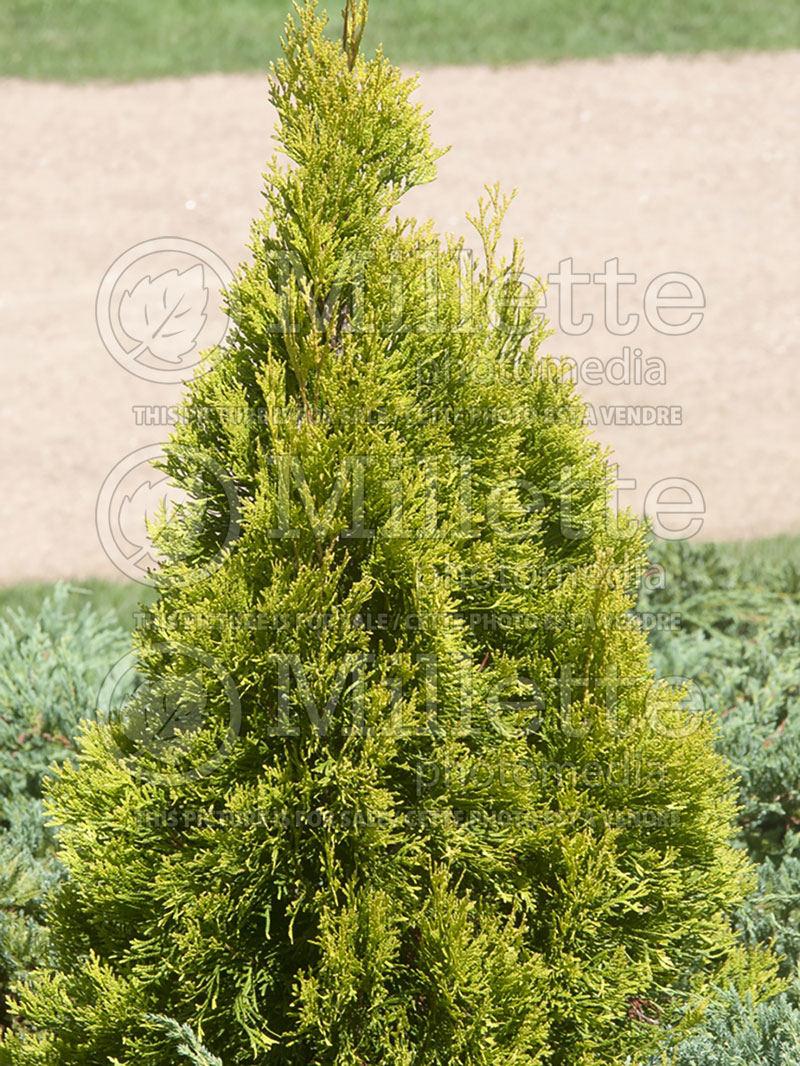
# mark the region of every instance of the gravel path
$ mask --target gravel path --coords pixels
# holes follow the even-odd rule
[[[475,241],[464,218],[488,181],[520,189],[505,228],[523,238],[531,272],[562,275],[548,294],[548,315],[566,317],[566,272],[603,277],[574,287],[574,317],[594,315],[588,331],[561,330],[546,342],[549,350],[572,354],[598,437],[613,447],[624,489],[619,500],[635,508],[693,495],[699,538],[727,539],[800,531],[798,462],[800,391],[800,51],[770,55],[630,58],[498,70],[466,67],[423,72],[420,97],[431,110],[435,140],[454,145],[440,165],[439,181],[409,194],[406,210]],[[208,248],[202,283],[211,292],[198,344],[209,343],[220,326],[214,275],[244,258],[250,218],[260,209],[260,174],[270,153],[273,122],[262,77],[212,76],[125,86],[66,86],[0,81],[0,189],[0,452],[2,462],[0,581],[128,573],[147,565],[141,515],[164,487],[119,463],[138,448],[145,459],[168,433],[166,408],[180,396],[180,369],[192,360],[175,349],[134,361],[148,294],[134,285],[142,278],[173,278],[190,296],[192,241]],[[132,246],[164,237],[182,238],[170,253],[162,240],[122,259],[106,284],[104,332],[119,362],[107,352],[94,319],[98,287],[110,265]],[[615,260],[622,275],[618,315],[605,307]],[[684,527],[689,518],[661,514],[663,529]],[[658,295],[683,295],[680,305],[664,311]],[[96,530],[96,504],[102,486],[101,539]],[[669,495],[664,479],[682,479]]]

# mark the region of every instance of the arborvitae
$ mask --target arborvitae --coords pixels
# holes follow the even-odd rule
[[[521,248],[499,258],[499,227],[508,202],[492,189],[473,218],[482,254],[393,212],[407,188],[434,178],[436,159],[424,113],[409,100],[414,86],[379,54],[368,62],[358,50],[367,6],[349,0],[342,43],[328,39],[312,2],[291,21],[270,85],[288,165],[272,164],[266,176],[266,205],[252,232],[252,262],[241,268],[229,297],[231,334],[190,386],[163,467],[193,500],[161,519],[159,598],[135,639],[146,684],[113,726],[87,726],[79,767],[62,770],[50,799],[70,876],[51,907],[54,962],[19,990],[20,1031],[5,1043],[0,1060],[14,1064],[172,1066],[177,1054],[232,1066],[596,1066],[639,1061],[733,952],[728,913],[745,893],[744,858],[728,845],[732,806],[727,766],[712,750],[712,724],[650,673],[645,635],[628,619],[643,552],[637,525],[609,511],[612,476],[605,455],[585,434],[582,404],[553,361],[540,356],[539,286],[524,275]]]

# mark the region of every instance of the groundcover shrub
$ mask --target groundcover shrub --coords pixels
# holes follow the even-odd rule
[[[758,869],[758,887],[736,916],[736,923],[746,943],[774,942],[784,974],[796,974],[800,953],[800,730],[800,579],[794,561],[761,559],[756,567],[723,546],[678,543],[658,546],[650,554],[666,577],[640,597],[639,608],[648,615],[680,616],[680,629],[652,632],[652,658],[659,676],[681,676],[693,679],[697,701],[710,709],[719,723],[714,746],[733,766],[737,788],[737,845],[746,850]]]
[[[49,768],[74,755],[74,740],[80,720],[95,718],[100,681],[126,649],[127,637],[112,614],[98,615],[87,602],[76,608],[74,601],[79,592],[61,583],[47,596],[37,615],[21,610],[4,612],[0,619],[0,1029],[10,1025],[7,997],[10,982],[23,976],[46,958],[45,904],[48,893],[62,875],[53,828],[45,823],[42,807],[42,785]]]
[[[677,1065],[754,1066],[761,1062],[791,1065],[800,1061],[800,1012],[797,1005],[800,950],[800,738],[797,712],[800,687],[800,575],[790,549],[765,547],[752,559],[734,547],[686,542],[652,544],[649,554],[656,571],[637,604],[643,616],[673,618],[680,622],[678,629],[654,629],[651,636],[653,662],[659,676],[679,676],[694,679],[696,701],[710,708],[718,722],[715,747],[733,765],[737,787],[737,843],[757,867],[757,886],[732,916],[741,943],[770,945],[777,959],[780,973],[790,979],[787,992],[760,1006],[729,988],[722,988],[710,1007],[706,1024],[674,1050]]]
[[[497,251],[506,200],[492,188],[473,217],[483,254],[392,213],[409,187],[434,178],[436,157],[423,112],[408,100],[413,86],[379,54],[369,61],[358,51],[367,6],[348,1],[341,43],[328,39],[313,2],[291,18],[270,90],[288,163],[266,172],[266,207],[253,226],[252,262],[240,269],[229,297],[233,331],[190,386],[162,467],[190,498],[159,521],[159,598],[134,636],[144,683],[110,720],[85,726],[78,767],[66,763],[49,793],[68,874],[51,907],[51,960],[17,988],[19,1023],[0,1049],[2,1063],[171,1065],[177,1057],[232,1066],[594,1066],[642,1061],[667,1032],[689,1023],[715,982],[734,978],[757,1001],[775,987],[768,961],[737,949],[728,916],[749,890],[746,856],[730,847],[731,783],[726,763],[712,748],[711,718],[685,707],[680,691],[655,682],[644,633],[629,618],[644,555],[641,532],[629,517],[610,515],[610,466],[582,427],[583,405],[553,363],[537,353],[545,331],[518,244],[506,260]]]
[[[750,996],[740,996],[735,989],[730,987],[720,992],[710,1005],[703,1026],[694,1034],[679,1044],[672,1055],[657,1059],[658,1066],[667,1062],[672,1066],[800,1066],[800,1014],[782,994],[767,1002],[755,1003]]]

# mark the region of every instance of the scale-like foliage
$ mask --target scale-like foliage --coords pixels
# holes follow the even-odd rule
[[[745,859],[728,845],[733,808],[728,768],[712,750],[712,722],[684,708],[680,693],[654,682],[644,634],[629,621],[633,585],[643,564],[642,535],[630,518],[609,514],[611,474],[604,455],[585,435],[582,404],[554,363],[540,355],[539,284],[525,279],[521,249],[499,258],[500,225],[508,202],[493,188],[473,218],[483,253],[393,214],[406,188],[433,178],[437,155],[409,82],[380,55],[368,61],[357,51],[366,5],[348,1],[343,47],[327,39],[313,2],[291,19],[271,90],[288,165],[267,170],[265,211],[253,226],[252,262],[241,268],[228,301],[235,327],[190,387],[163,468],[195,499],[161,522],[160,598],[135,636],[145,685],[112,725],[86,728],[79,768],[64,767],[50,800],[70,874],[53,907],[54,962],[19,990],[23,1027],[0,1052],[14,1066],[167,1066],[175,1061],[175,1032],[188,1025],[186,1047],[231,1066],[594,1066],[639,1061],[685,1004],[703,991],[734,950],[728,914],[746,890]]]

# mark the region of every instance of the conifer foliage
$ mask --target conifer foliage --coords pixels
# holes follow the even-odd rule
[[[733,951],[728,913],[745,893],[744,859],[728,845],[732,808],[727,766],[712,750],[710,722],[652,676],[644,634],[627,619],[643,554],[638,527],[609,510],[611,475],[604,453],[585,436],[580,399],[538,347],[546,333],[519,246],[499,257],[500,225],[509,202],[492,188],[473,217],[482,255],[393,212],[408,188],[434,178],[437,153],[409,82],[379,54],[368,61],[359,50],[367,4],[348,0],[342,41],[330,40],[313,1],[290,18],[270,88],[287,163],[269,166],[265,209],[252,228],[252,261],[241,267],[229,297],[232,333],[190,385],[163,467],[193,499],[160,520],[159,599],[134,637],[144,684],[110,724],[86,725],[79,765],[62,769],[49,799],[69,875],[52,904],[52,962],[18,988],[20,1025],[1,1047],[0,1061],[18,1066],[171,1066],[177,1059],[237,1066],[591,1066],[640,1061],[691,997],[702,994]]]
[[[114,615],[100,615],[86,603],[76,610],[74,600],[82,591],[59,583],[46,598],[36,614],[22,609],[4,610],[0,619],[0,1033],[10,1024],[7,999],[9,984],[47,959],[46,900],[50,889],[62,875],[53,830],[44,823],[41,792],[49,767],[72,756],[73,738],[82,719],[96,715],[98,686],[110,667],[125,651],[126,637]]]

